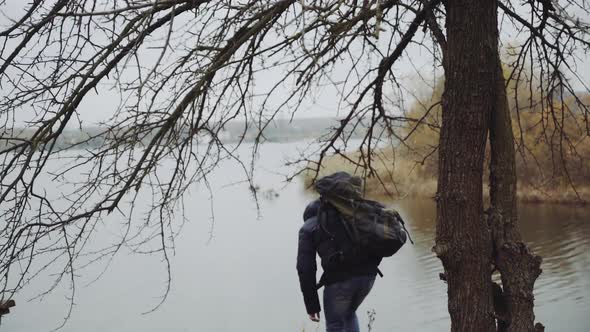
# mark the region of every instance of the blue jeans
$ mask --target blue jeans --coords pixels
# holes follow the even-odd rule
[[[326,332],[359,332],[359,325],[356,313],[357,309],[370,291],[375,281],[375,276],[355,276],[345,281],[332,284],[325,286],[323,297],[326,328]]]

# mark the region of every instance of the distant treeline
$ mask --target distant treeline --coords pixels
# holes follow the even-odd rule
[[[262,128],[254,122],[247,123],[242,121],[231,121],[224,125],[217,138],[223,143],[250,142],[257,140],[261,142],[286,142],[317,138],[330,133],[330,129],[339,124],[337,118],[306,118],[289,120],[285,119],[275,119]],[[67,129],[60,135],[55,144],[54,149],[92,149],[101,148],[107,139],[114,137],[113,131],[106,127],[96,126],[73,129]],[[12,128],[4,131],[0,140],[0,148],[4,149],[27,140],[31,140],[36,130],[32,128]],[[365,134],[366,130],[360,126],[350,131],[350,138],[360,137]],[[155,133],[143,135],[143,137],[137,144],[147,144]],[[194,139],[198,143],[200,139],[205,143],[210,137],[197,135]],[[188,130],[179,137],[188,136]]]

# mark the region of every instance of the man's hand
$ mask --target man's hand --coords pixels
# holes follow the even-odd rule
[[[311,321],[318,322],[320,321],[320,317],[319,313],[311,313],[313,314],[308,314],[309,317]]]

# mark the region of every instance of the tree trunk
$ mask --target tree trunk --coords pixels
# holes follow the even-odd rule
[[[533,308],[534,304],[533,289],[535,281],[541,272],[540,265],[541,261],[540,257],[533,255],[522,241],[517,225],[517,200],[516,196],[517,180],[516,172],[514,140],[511,120],[500,57],[496,57],[496,67],[498,72],[496,101],[495,108],[492,114],[490,130],[491,161],[490,166],[490,205],[489,221],[492,232],[495,264],[501,274],[503,287],[503,291],[496,296],[496,311],[498,322],[498,331],[515,332],[522,332],[543,331],[543,326],[539,323],[535,328]]]
[[[442,262],[445,272],[444,277],[448,284],[448,307],[451,318],[451,331],[496,331],[492,295],[491,269],[492,257],[491,235],[483,214],[483,175],[485,148],[491,113],[495,102],[498,50],[497,7],[495,1],[480,1],[454,0],[446,2],[446,21],[447,41],[445,65],[445,87],[442,103],[442,125],[440,137],[439,170],[437,197],[437,217],[436,244],[433,249]]]

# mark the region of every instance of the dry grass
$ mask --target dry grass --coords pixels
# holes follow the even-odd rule
[[[539,92],[528,91],[528,86],[516,86],[513,81],[507,90],[510,107],[512,111],[512,122],[517,151],[516,160],[517,177],[519,181],[517,195],[521,201],[532,202],[549,202],[571,204],[586,204],[590,202],[590,126],[584,110],[590,107],[590,95],[581,96],[581,103],[570,97],[554,104],[548,104]],[[439,102],[441,98],[444,83],[440,82],[428,96],[415,104],[404,114],[410,118],[424,120],[417,126],[413,123],[408,123],[400,129],[400,137],[408,136],[405,142],[411,149],[404,147],[394,150],[381,150],[373,154],[372,167],[375,173],[367,178],[366,192],[368,196],[413,197],[433,197],[436,191],[438,158],[436,147],[438,143],[442,109]],[[319,177],[341,170],[365,177],[366,173],[341,156],[325,159]],[[308,186],[316,175],[308,172],[305,176]],[[352,153],[347,156],[354,160],[358,160],[359,154]],[[488,150],[486,171],[489,167],[489,145]],[[485,173],[484,182],[490,176]],[[516,112],[518,103],[520,111]],[[486,186],[484,192],[488,191]]]
[[[412,153],[404,153],[380,150],[373,165],[374,171],[373,176],[368,176],[364,170],[357,167],[345,158],[338,156],[333,156],[325,160],[317,177],[321,177],[337,171],[342,171],[361,176],[366,178],[365,192],[366,196],[374,198],[387,197],[398,199],[407,197],[424,198],[433,198],[436,192],[437,182],[435,156],[425,162],[412,157]],[[517,195],[518,199],[523,202],[571,204],[590,204],[590,186],[586,176],[574,180],[574,187],[562,177],[543,179],[539,177],[525,177],[534,173],[529,169],[521,164],[518,168],[519,180]],[[309,170],[304,176],[305,186],[309,187],[317,175]],[[487,173],[484,178],[484,197],[488,196]],[[354,160],[359,157],[357,153],[351,153],[348,157]]]
[[[340,156],[333,156],[325,159],[318,175],[311,171],[304,173],[305,186],[308,188],[314,179],[339,171],[345,171],[365,178],[365,194],[369,197],[383,197],[385,196],[394,198],[413,197],[433,197],[436,191],[436,178],[428,174],[426,170],[427,165],[423,165],[406,157],[402,158],[399,154],[392,151],[381,150],[375,153],[376,157],[372,166],[375,172],[370,176],[362,169],[357,167],[348,160]],[[353,160],[358,159],[358,153],[352,153],[347,156]]]

